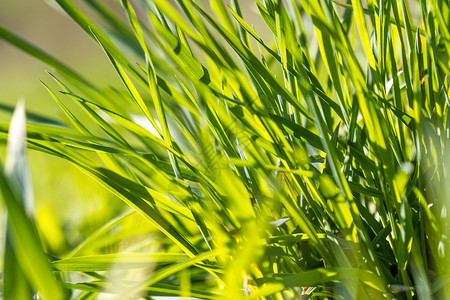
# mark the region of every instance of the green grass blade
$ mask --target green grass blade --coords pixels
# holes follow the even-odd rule
[[[10,246],[7,251],[14,251],[15,258],[24,274],[35,291],[39,291],[44,299],[63,299],[63,293],[61,287],[54,276],[52,270],[42,249],[41,244],[37,235],[37,230],[31,218],[33,201],[32,196],[31,185],[27,168],[25,153],[26,128],[25,125],[25,103],[21,102],[17,106],[12,119],[9,131],[8,146],[8,154],[5,169],[0,165],[0,187],[3,203],[6,209],[8,216],[8,220],[9,234],[7,238]],[[12,271],[9,267],[6,271]],[[9,274],[4,274],[4,276],[9,276]]]

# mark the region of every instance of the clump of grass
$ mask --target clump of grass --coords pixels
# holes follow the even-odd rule
[[[448,1],[323,1],[268,0],[255,2],[263,23],[256,28],[247,23],[239,1],[232,0],[230,7],[220,0],[205,3],[189,0],[120,2],[128,23],[97,0],[85,1],[110,31],[108,35],[69,0],[56,0],[63,10],[98,43],[123,84],[104,91],[62,63],[1,27],[0,37],[50,65],[59,75],[50,74],[62,90],[58,93],[42,83],[67,116],[67,125],[44,122],[30,115],[27,127],[28,147],[70,161],[99,181],[131,207],[133,213],[126,213],[102,227],[69,254],[50,263],[60,283],[76,297],[89,299],[106,292],[124,296],[139,295],[145,298],[170,295],[208,299],[293,299],[326,298],[353,299],[446,299],[450,296],[448,215],[448,140],[449,6]],[[158,250],[142,251],[154,241],[145,238],[121,253],[104,252],[99,241],[115,236],[111,230],[137,213],[161,233]],[[42,286],[33,276],[43,265],[19,264],[24,274],[23,281],[43,296],[51,294],[50,286]],[[122,269],[129,280],[108,280],[117,269]],[[66,103],[77,103],[86,115],[74,114]],[[258,36],[260,26],[266,26],[273,36]],[[13,237],[32,230],[31,225],[12,232]],[[17,244],[13,252],[20,262],[22,254]],[[130,230],[122,232],[122,240],[135,234]],[[10,123],[0,123],[1,132],[6,132]],[[19,208],[6,205],[10,216]],[[8,274],[5,268],[4,280],[6,292]]]

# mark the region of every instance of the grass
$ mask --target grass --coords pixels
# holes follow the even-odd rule
[[[38,293],[44,299],[91,299],[114,293],[118,298],[170,296],[209,299],[441,299],[450,298],[449,221],[448,154],[449,131],[448,110],[450,34],[448,0],[348,1],[265,0],[255,2],[262,22],[256,28],[247,23],[240,1],[232,0],[228,7],[222,0],[212,0],[207,3],[193,0],[120,2],[122,14],[96,0],[84,1],[104,25],[100,27],[70,0],[54,0],[99,45],[123,85],[103,90],[67,66],[4,28],[0,28],[0,37],[45,63],[54,70],[42,84],[66,115],[65,124],[29,113],[25,125],[23,104],[17,106],[12,122],[0,122],[0,138],[9,143],[5,171],[0,176],[3,204],[8,213],[8,228],[4,255],[3,296],[19,299]],[[131,208],[110,221],[77,246],[58,257],[44,251],[38,236],[46,236],[34,224],[35,215],[25,207],[30,193],[25,160],[25,129],[27,147],[69,161],[102,184]],[[273,35],[261,37],[257,32],[265,25]]]

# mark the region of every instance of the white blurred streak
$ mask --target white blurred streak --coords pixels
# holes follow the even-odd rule
[[[138,125],[146,129],[156,137],[161,139],[161,138],[157,130],[152,124],[145,116],[134,114],[132,114],[131,117],[133,122],[134,122]],[[156,119],[155,121],[160,128],[158,121]]]
[[[16,184],[22,192],[22,198],[24,202],[23,204],[27,213],[31,216],[34,215],[34,204],[32,184],[26,153],[26,116],[25,101],[24,99],[20,99],[17,104],[12,117],[9,129],[8,135],[7,152],[5,166],[6,175],[11,178],[13,184]]]

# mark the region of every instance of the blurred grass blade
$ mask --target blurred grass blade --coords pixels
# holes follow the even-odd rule
[[[22,39],[5,28],[0,26],[0,38],[10,43],[25,52],[48,65],[54,68],[58,71],[67,76],[86,86],[91,87],[90,82],[85,79],[80,75],[67,66],[63,63],[59,61],[55,58]]]
[[[103,255],[81,256],[78,257],[59,260],[52,262],[52,266],[59,271],[72,271],[87,272],[109,270],[113,269],[117,270],[137,268],[146,268],[150,267],[155,263],[172,263],[189,257],[185,254],[175,254],[157,253],[153,254],[141,253],[123,253],[121,254],[107,254]]]
[[[6,251],[15,257],[10,262],[17,260],[18,266],[11,266],[8,262],[5,266],[5,272],[4,277],[11,276],[14,278],[14,272],[23,272],[35,292],[39,292],[44,299],[63,299],[63,292],[53,273],[45,254],[42,249],[32,217],[32,189],[30,179],[28,175],[25,153],[26,130],[25,123],[25,104],[22,100],[16,107],[11,123],[9,132],[7,160],[4,172],[0,162],[0,188],[3,202],[8,216],[7,242],[7,247],[12,247]],[[7,286],[4,291],[9,292],[13,287]],[[22,285],[18,282],[19,286],[26,288]],[[10,282],[14,286],[16,282]]]

